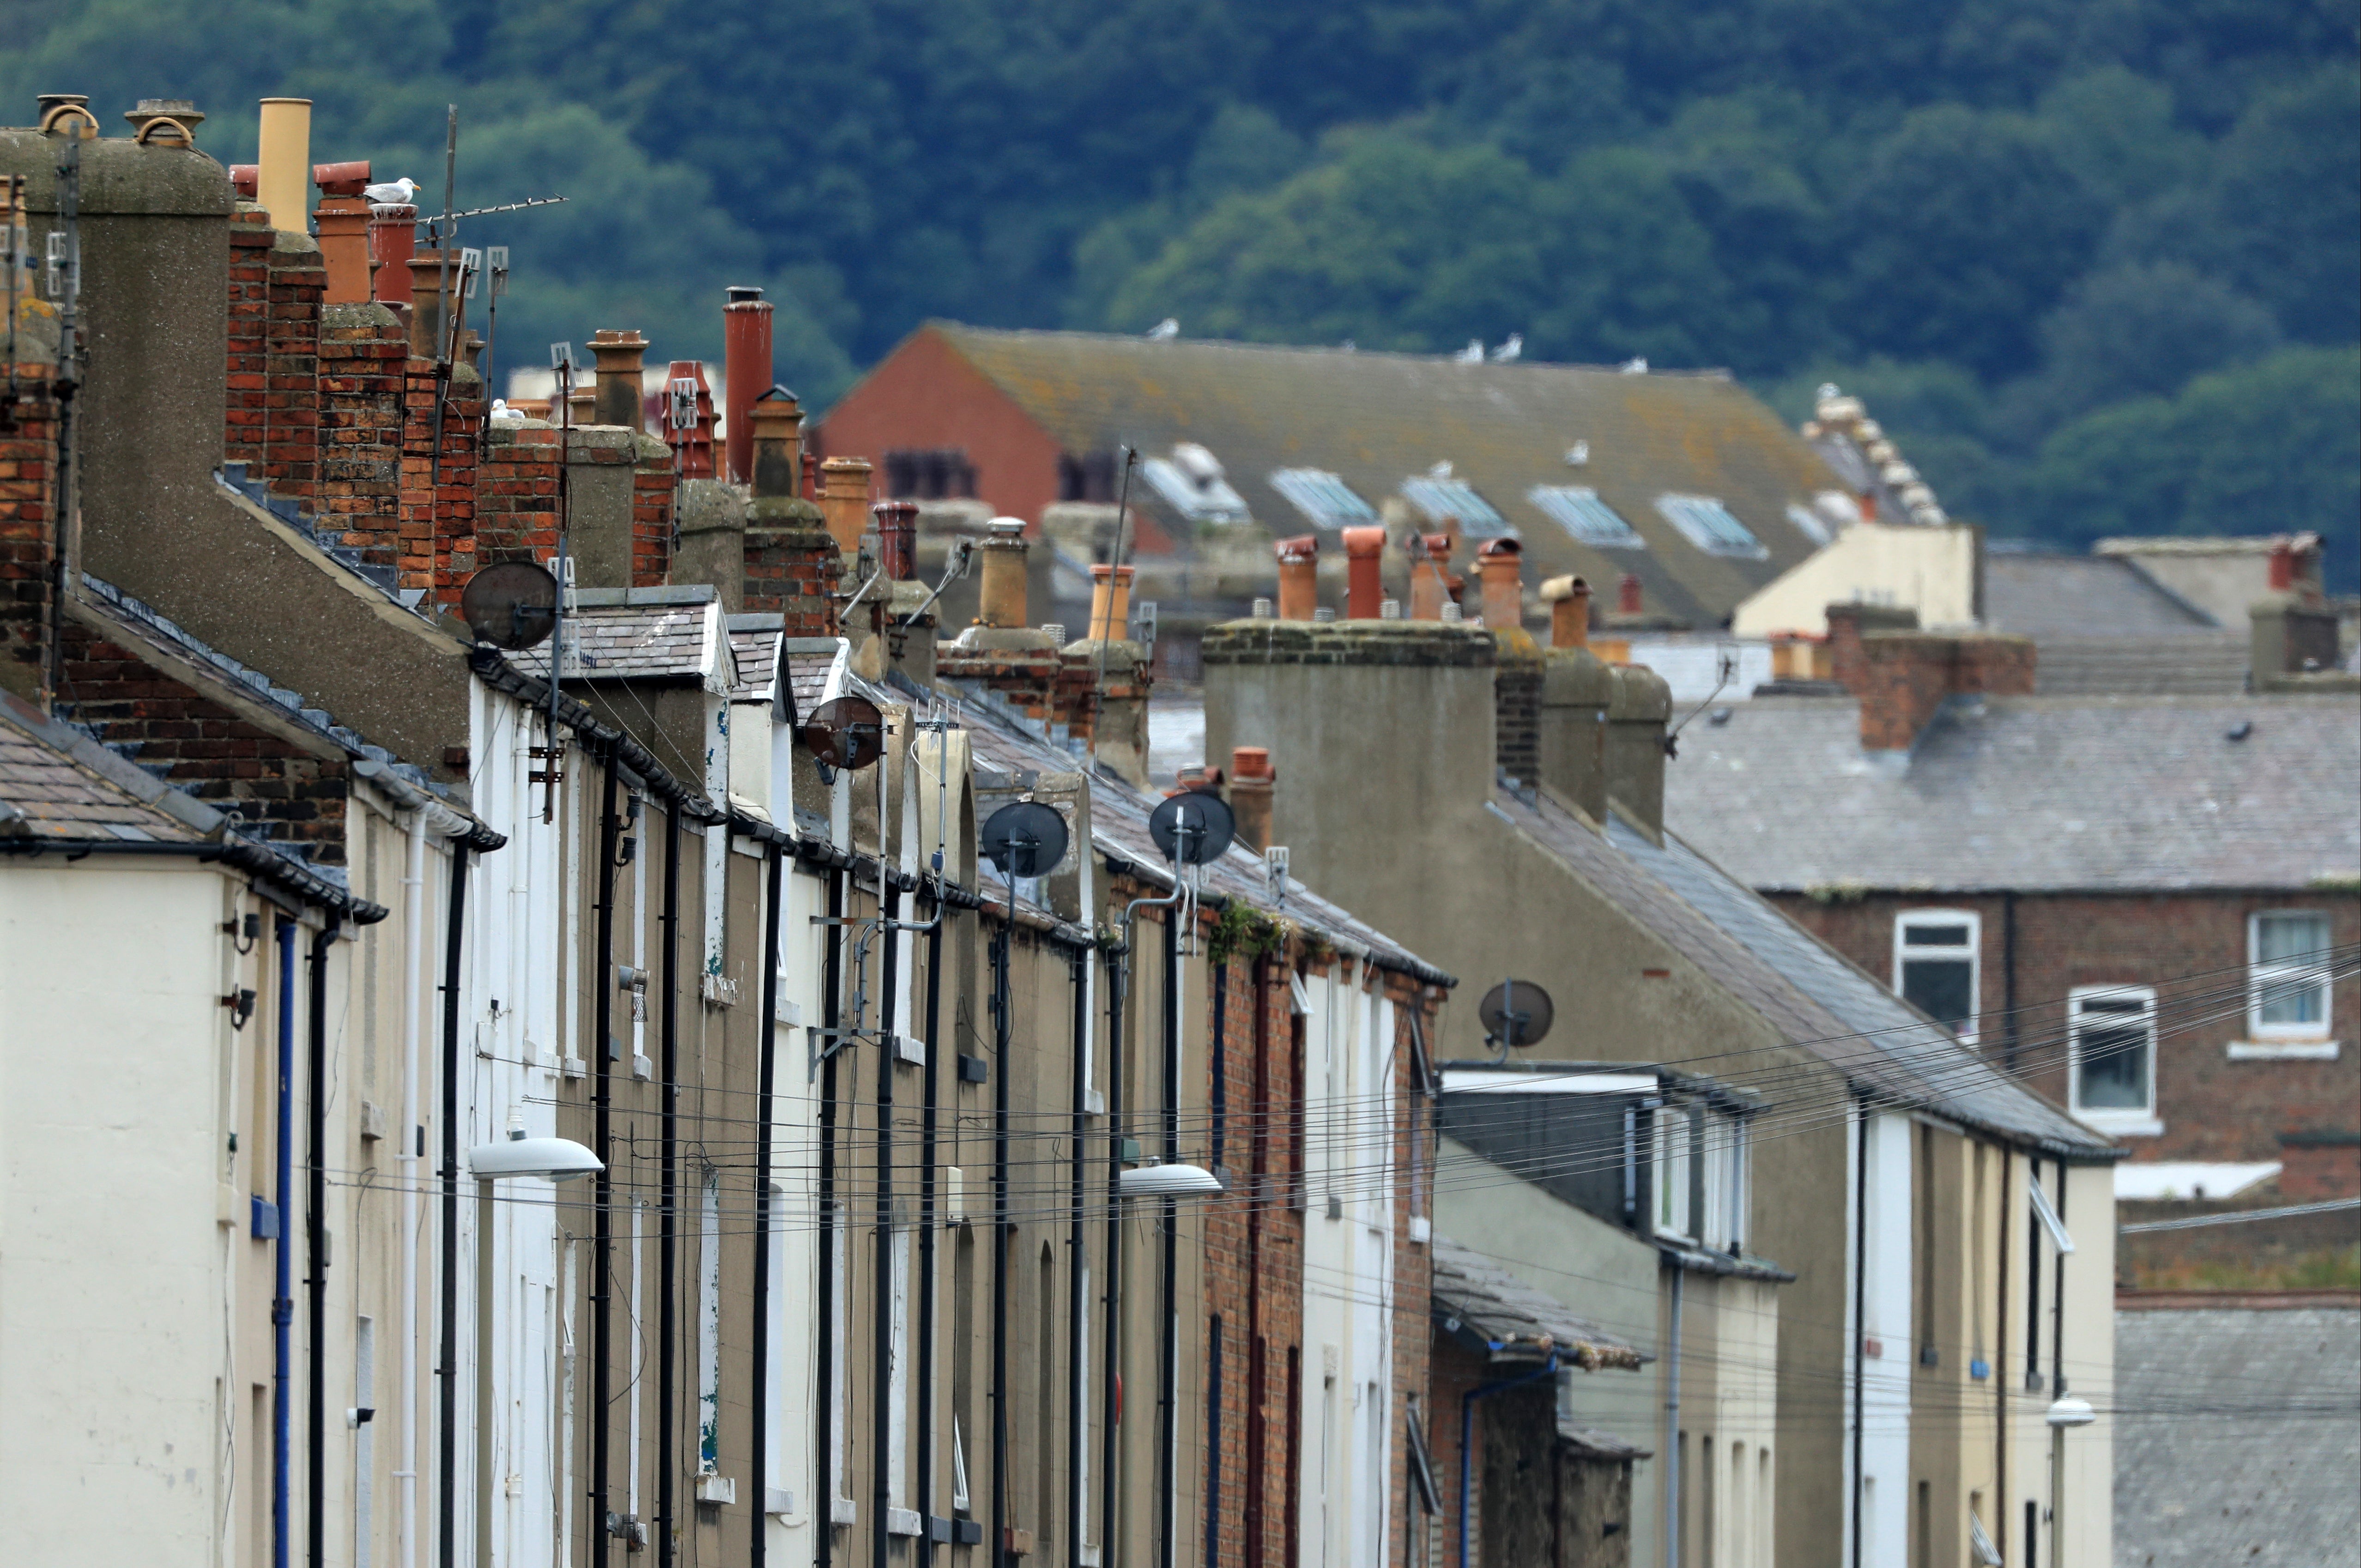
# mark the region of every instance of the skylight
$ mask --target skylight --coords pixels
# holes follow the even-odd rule
[[[1787,519],[1814,543],[1825,545],[1830,542],[1832,535],[1826,521],[1816,511],[1800,504],[1791,503],[1785,508]]]
[[[1576,542],[1599,548],[1645,549],[1645,541],[1590,488],[1569,486],[1536,486],[1528,492],[1528,499],[1541,511],[1565,529]]]
[[[1660,497],[1655,504],[1659,512],[1694,543],[1709,554],[1728,556],[1762,558],[1769,553],[1752,532],[1714,498],[1669,494]]]
[[[1423,513],[1431,524],[1440,524],[1447,518],[1456,518],[1466,537],[1518,536],[1518,532],[1466,482],[1454,477],[1440,477],[1430,475],[1405,479],[1400,487],[1400,493]]]
[[[1148,457],[1141,466],[1142,475],[1167,503],[1192,521],[1217,522],[1242,521],[1249,515],[1244,499],[1227,484],[1222,466],[1204,447],[1186,443],[1175,445],[1171,458]]]
[[[1375,522],[1378,514],[1334,473],[1311,468],[1281,468],[1268,475],[1271,487],[1317,528],[1334,529]]]

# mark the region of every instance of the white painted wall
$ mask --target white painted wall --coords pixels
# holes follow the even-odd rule
[[[1974,593],[1982,532],[1969,525],[1920,526],[1861,522],[1846,529],[1838,538],[1761,588],[1736,607],[1730,627],[1737,637],[1763,638],[1781,632],[1826,633],[1828,604],[1859,602],[1916,609],[1922,628],[1965,627],[1976,624]]]
[[[1862,1563],[1896,1565],[1906,1562],[1911,1481],[1909,1463],[1911,1371],[1916,1350],[1912,1343],[1912,1122],[1907,1113],[1872,1113],[1868,1120],[1864,1178],[1865,1222],[1857,1231],[1865,1243],[1860,1258],[1861,1314],[1858,1343],[1874,1346],[1880,1354],[1861,1355],[1859,1397],[1845,1410],[1848,1457],[1851,1454],[1858,1407],[1861,1459],[1859,1481]]]

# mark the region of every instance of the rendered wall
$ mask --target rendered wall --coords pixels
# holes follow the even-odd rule
[[[1916,609],[1922,628],[1970,627],[1980,620],[1982,530],[1971,525],[1900,526],[1864,522],[1849,527],[1837,539],[1739,603],[1730,628],[1738,636],[1760,638],[1781,632],[1826,633],[1826,607],[1831,603],[1861,602]]]

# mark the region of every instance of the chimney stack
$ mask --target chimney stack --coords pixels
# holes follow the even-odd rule
[[[848,556],[858,551],[860,538],[866,526],[872,466],[867,459],[859,457],[829,457],[820,464],[821,488],[819,504],[831,535]]]
[[[1268,747],[1242,746],[1234,748],[1229,799],[1235,823],[1237,840],[1258,856],[1269,849],[1275,778]]]
[[[1513,538],[1499,536],[1487,540],[1477,550],[1477,558],[1482,581],[1481,593],[1483,624],[1495,630],[1522,626],[1521,567],[1521,544]]]
[[[642,432],[645,422],[642,391],[642,361],[649,342],[636,330],[598,329],[588,345],[596,363],[592,423]]]
[[[1274,546],[1279,576],[1277,615],[1280,620],[1312,620],[1317,608],[1317,535],[1308,534],[1279,540]]]
[[[753,497],[773,499],[792,499],[801,494],[803,412],[794,392],[775,384],[755,400],[749,411],[752,453],[750,484]]]
[[[448,285],[456,291],[459,285],[458,257],[453,250],[433,249],[413,250],[409,262],[412,312],[408,318],[412,356],[431,360],[439,359],[448,328],[445,313],[445,259],[448,256]],[[577,415],[576,423],[588,422]]]
[[[1414,558],[1411,565],[1409,620],[1440,621],[1444,605],[1452,599],[1447,565],[1452,548],[1452,536],[1446,532],[1422,534],[1414,532],[1410,536]]]
[[[374,301],[392,312],[408,330],[412,310],[411,263],[414,255],[417,210],[413,204],[395,203],[370,207],[369,235],[373,269]]]
[[[1341,537],[1347,557],[1347,620],[1378,620],[1384,593],[1381,574],[1386,534],[1383,527],[1373,525],[1343,529]]]
[[[1052,718],[1061,663],[1057,642],[1049,632],[1027,625],[1029,544],[1021,518],[1001,517],[990,520],[982,550],[979,620],[937,650],[937,673],[945,678],[977,682],[1001,695],[1027,718],[1045,722]]]
[[[314,165],[311,176],[322,197],[316,212],[317,238],[327,283],[323,303],[361,303],[370,299],[370,208],[360,193],[370,179],[370,163],[363,160]]]
[[[773,384],[773,304],[763,300],[760,287],[729,286],[724,312],[725,359],[725,438],[729,477],[737,483],[752,484],[755,459],[754,434],[750,414],[753,404]]]
[[[312,101],[304,98],[274,97],[260,99],[258,136],[257,201],[270,213],[273,227],[282,233],[309,236],[310,137]]]
[[[917,502],[906,499],[890,499],[874,503],[871,508],[880,541],[880,562],[885,579],[894,582],[910,581],[916,575]]]
[[[1550,579],[1542,586],[1541,598],[1552,607],[1552,649],[1558,650],[1585,648],[1588,644],[1590,588],[1586,579],[1576,575]]]

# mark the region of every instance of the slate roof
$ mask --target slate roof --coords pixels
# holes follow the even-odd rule
[[[1481,1255],[1438,1233],[1432,1237],[1432,1313],[1450,1332],[1482,1341],[1492,1362],[1543,1363],[1554,1350],[1561,1362],[1590,1372],[1607,1368],[1635,1368],[1654,1358],[1607,1331],[1582,1319],[1554,1298],[1529,1286]]]
[[[2213,1568],[2235,1563],[2270,1568],[2327,1568],[2361,1562],[2361,1310],[2310,1307],[2216,1310],[2148,1309],[2116,1310],[2114,1417],[2115,1563],[2146,1568]]]
[[[733,701],[767,701],[772,697],[776,679],[783,632],[783,618],[775,614],[743,614],[726,617],[727,634],[734,663],[734,677],[729,693]]]
[[[2162,587],[2127,560],[2089,554],[1993,547],[1985,552],[1984,620],[1993,630],[2032,636],[2038,641],[2050,637],[2186,636],[2221,631],[2211,617]]]
[[[1129,442],[1147,458],[1165,457],[1183,440],[1210,448],[1257,524],[1274,539],[1314,531],[1314,525],[1269,483],[1273,470],[1301,466],[1335,473],[1375,510],[1407,480],[1444,461],[1523,538],[1529,583],[1572,571],[1610,584],[1627,571],[1641,576],[1650,608],[1700,626],[1719,625],[1746,596],[1810,554],[1817,544],[1786,515],[1837,482],[1821,459],[1764,404],[1721,372],[1646,373],[1542,363],[1466,364],[1442,357],[1054,332],[1008,332],[933,322],[920,331],[937,334],[1071,454],[1104,452]],[[1527,499],[1533,486],[1589,487],[1646,542],[1641,550],[1582,544]],[[1667,493],[1719,498],[1766,550],[1761,559],[1708,554],[1660,513],[1655,501]],[[1147,484],[1134,483],[1132,495],[1180,540],[1195,532]],[[1587,443],[1587,463],[1568,465],[1575,443]]]
[[[710,586],[670,588],[577,591],[577,606],[565,619],[566,679],[604,680],[695,681],[719,694],[729,692],[737,681],[731,644],[724,630],[720,608]],[[537,677],[546,677],[549,642],[511,655],[513,664]]]
[[[782,658],[789,677],[789,689],[798,720],[808,716],[833,695],[842,679],[851,644],[844,638],[785,638]]]
[[[2349,696],[2235,696],[2211,697],[2015,697],[1952,702],[1929,725],[1905,762],[1868,758],[1860,748],[1857,705],[1849,697],[1766,696],[1734,706],[1724,722],[1690,727],[1667,771],[1666,817],[1699,851],[1751,887],[1784,893],[1842,885],[1927,891],[2158,891],[2202,888],[2301,889],[2323,877],[2354,877],[2361,861],[2361,703]]]
[[[1787,1040],[1841,1071],[1850,1081],[1905,1104],[1922,1105],[1947,1117],[2081,1160],[2106,1157],[2111,1146],[2030,1091],[2012,1081],[1675,837],[1658,847],[1617,817],[1603,836],[1546,795],[1523,795],[1503,787],[1490,807],[1554,854],[1730,993],[1754,1009]],[[1756,1069],[1741,1058],[1709,1065],[1719,1080],[1742,1089]]]

